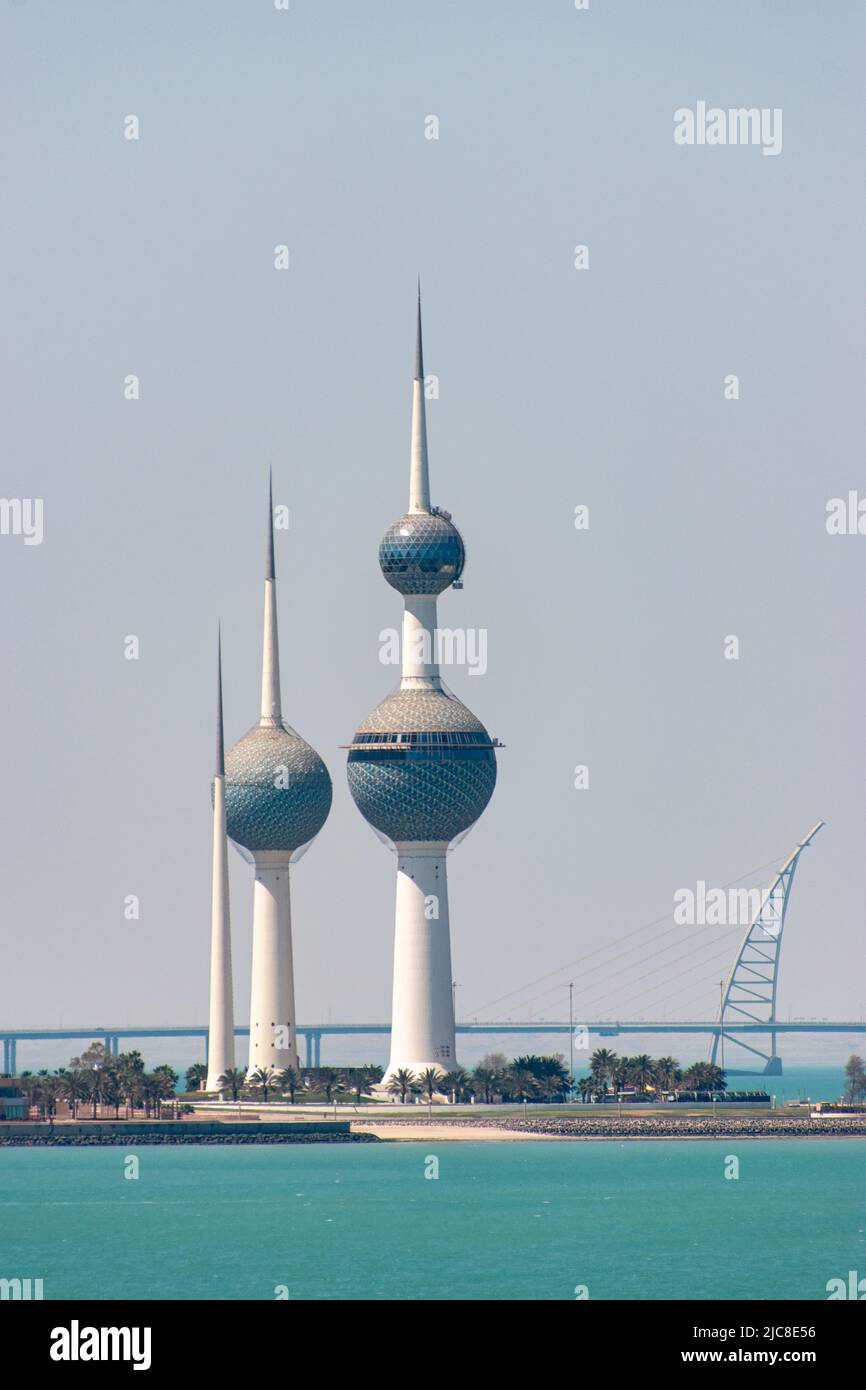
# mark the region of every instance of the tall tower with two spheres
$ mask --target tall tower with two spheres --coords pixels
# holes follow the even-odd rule
[[[268,1069],[281,1070],[298,1067],[290,892],[290,865],[298,860],[322,827],[330,811],[333,789],[326,767],[314,749],[282,719],[273,526],[273,499],[270,487],[266,547],[261,707],[259,720],[225,755],[224,792],[227,835],[254,866],[254,885],[249,1070]],[[216,1000],[227,991],[212,969],[212,1019]],[[224,972],[231,969],[227,951],[217,953]],[[214,925],[213,940],[220,936]]]
[[[348,778],[351,794],[363,816],[397,853],[397,871],[391,1049],[387,1078],[402,1068],[417,1074],[429,1068],[444,1072],[455,1066],[455,1035],[446,862],[448,848],[480,817],[494,790],[497,769],[494,742],[481,722],[442,683],[437,662],[437,598],[462,575],[465,558],[463,540],[447,513],[430,505],[420,295],[419,290],[413,391],[408,511],[388,528],[379,547],[379,563],[385,579],[404,599],[401,684],[361,723],[348,750]]]

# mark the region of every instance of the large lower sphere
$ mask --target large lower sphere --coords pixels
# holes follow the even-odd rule
[[[363,816],[375,829],[393,841],[450,841],[468,829],[485,810],[495,787],[497,771],[494,747],[486,729],[462,703],[441,692],[399,690],[376,708],[358,730],[349,751],[347,773],[351,794]]]

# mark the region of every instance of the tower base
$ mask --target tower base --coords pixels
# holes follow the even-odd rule
[[[290,893],[290,854],[282,852],[255,852],[255,868],[250,1025],[248,1076],[259,1070],[279,1072],[299,1067],[294,999]]]
[[[428,1069],[443,1075],[456,1067],[455,1038],[446,865],[447,842],[398,842],[391,1050],[384,1083],[401,1070],[410,1072],[418,1079]]]

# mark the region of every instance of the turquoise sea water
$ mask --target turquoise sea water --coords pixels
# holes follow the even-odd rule
[[[272,1299],[281,1284],[297,1299],[573,1299],[576,1285],[587,1285],[590,1299],[825,1299],[827,1280],[856,1269],[866,1276],[866,1140],[473,1143],[0,1150],[0,1277],[42,1278],[48,1298]],[[740,1179],[725,1180],[725,1159],[739,1157]],[[129,1154],[139,1157],[139,1179],[124,1179]],[[439,1179],[425,1179],[429,1155],[439,1159]]]

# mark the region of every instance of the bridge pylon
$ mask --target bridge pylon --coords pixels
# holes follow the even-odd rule
[[[762,896],[759,908],[752,918],[742,940],[734,963],[723,988],[717,1022],[710,1049],[710,1062],[716,1063],[723,1040],[744,1049],[764,1062],[763,1075],[782,1075],[782,1062],[777,1052],[775,1031],[777,990],[783,933],[792,884],[800,856],[826,822],[819,821],[796,847]],[[727,1031],[725,1025],[735,1022],[766,1023],[771,1046],[768,1053],[742,1040],[742,1036]]]

